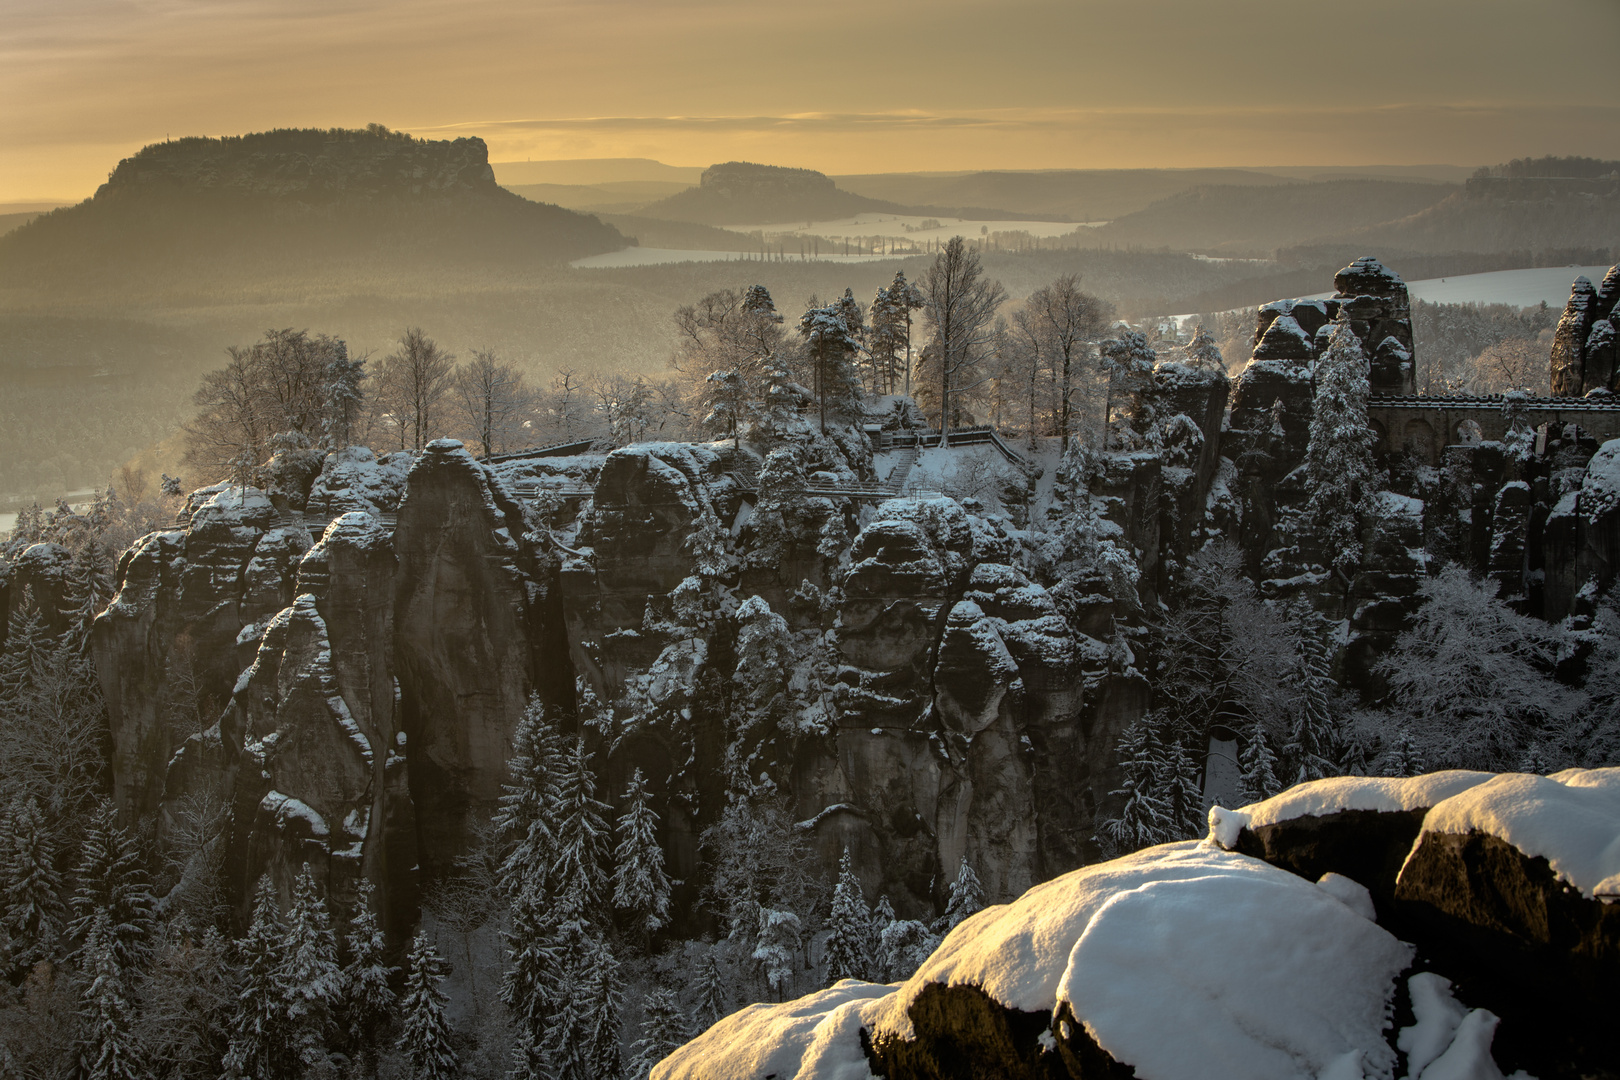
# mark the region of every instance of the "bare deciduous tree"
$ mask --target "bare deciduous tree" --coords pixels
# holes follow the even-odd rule
[[[454,355],[444,351],[418,328],[409,328],[399,340],[399,348],[382,359],[378,376],[378,408],[390,416],[398,432],[400,448],[419,451],[430,441],[442,434],[446,420],[444,404],[452,382]]]
[[[533,395],[525,384],[522,374],[488,350],[477,350],[471,360],[456,368],[451,397],[452,411],[467,440],[478,445],[480,456],[502,453],[528,438],[528,430],[524,425],[533,404]]]
[[[932,337],[923,359],[936,393],[943,445],[948,443],[948,431],[953,415],[953,399],[987,382],[979,369],[993,338],[993,326],[997,309],[1007,296],[1000,283],[984,277],[978,254],[967,247],[962,237],[953,237],[923,277],[919,290],[924,298],[923,312]]]

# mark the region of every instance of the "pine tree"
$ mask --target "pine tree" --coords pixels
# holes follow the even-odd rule
[[[385,963],[386,939],[373,908],[375,887],[369,879],[362,879],[357,890],[355,912],[346,941],[351,962],[344,968],[345,1000],[345,1016],[350,1038],[367,1058],[374,1056],[379,1033],[391,1020],[397,999],[389,983],[398,970]]]
[[[1297,661],[1302,698],[1285,751],[1295,774],[1295,784],[1340,774],[1334,759],[1337,755],[1337,725],[1331,710],[1329,695],[1333,686],[1330,670],[1331,657],[1314,613],[1304,610],[1296,613]]]
[[[706,1030],[723,1017],[728,1015],[726,987],[718,957],[720,945],[708,946],[698,966],[695,1011],[697,1023],[701,1029]]]
[[[1282,789],[1275,773],[1276,757],[1271,748],[1263,727],[1257,720],[1251,726],[1239,755],[1239,764],[1242,770],[1241,789],[1242,797],[1246,803],[1257,802],[1271,797]]]
[[[800,943],[802,923],[795,912],[761,907],[759,911],[756,945],[751,957],[759,963],[770,988],[779,995],[779,1000],[795,969],[795,955]]]
[[[16,715],[24,712],[33,688],[34,673],[39,670],[44,656],[50,650],[52,643],[30,589],[26,587],[13,602],[4,649],[0,649],[0,707]]]
[[[665,987],[650,991],[643,1002],[643,1016],[639,1037],[632,1046],[628,1076],[630,1080],[647,1080],[651,1069],[691,1037],[687,1019],[674,992]]]
[[[457,1057],[450,1041],[450,1030],[446,1017],[447,997],[439,987],[449,967],[423,933],[418,933],[408,955],[405,991],[400,1003],[402,1019],[401,1045],[410,1059],[414,1080],[448,1080],[456,1074],[458,1065]]]
[[[873,905],[870,922],[874,946],[871,978],[875,981],[889,982],[894,978],[890,972],[883,935],[898,919],[889,898],[885,895],[880,895],[878,901]]]
[[[501,866],[502,884],[510,896],[516,896],[531,885],[543,892],[551,887],[551,872],[557,858],[556,835],[558,801],[562,779],[563,760],[557,731],[538,695],[533,693],[514,732],[513,756],[507,761],[508,776],[493,823],[498,833],[514,845]]]
[[[501,996],[522,1030],[528,1032],[534,1046],[540,1048],[559,968],[564,959],[560,954],[557,940],[559,909],[537,885],[530,883],[514,898],[510,910],[510,928],[506,934],[509,962],[502,978]]]
[[[622,997],[617,963],[610,949],[605,942],[598,940],[594,949],[586,954],[585,987],[588,1007],[589,1055],[593,1080],[619,1080],[622,1073],[620,1043]]]
[[[326,1044],[336,1013],[343,1000],[345,989],[330,918],[309,864],[305,862],[294,884],[291,904],[281,945],[281,960],[276,976],[293,1051],[306,1069],[317,1069],[327,1058]]]
[[[1424,770],[1424,765],[1408,726],[1402,722],[1398,727],[1383,760],[1383,775],[1393,777],[1410,777],[1422,774]]]
[[[92,534],[72,555],[65,573],[61,608],[67,627],[67,636],[72,647],[80,651],[86,648],[91,625],[97,615],[104,610],[114,595],[113,554]]]
[[[1196,367],[1225,372],[1225,361],[1213,338],[1201,323],[1195,329],[1194,336],[1186,347],[1187,361]]]
[[[8,815],[3,863],[0,867],[0,926],[10,941],[5,963],[12,971],[25,970],[42,961],[55,960],[60,954],[65,928],[62,881],[55,864],[56,854],[54,840],[36,800],[32,797],[14,802]]]
[[[1361,508],[1372,493],[1374,470],[1371,450],[1373,441],[1366,414],[1369,390],[1367,361],[1347,317],[1341,312],[1326,349],[1317,362],[1315,372],[1316,389],[1304,468],[1310,495],[1307,511],[1331,566],[1347,580],[1361,561],[1359,526]]]
[[[132,1031],[132,1015],[124,971],[120,968],[116,954],[116,933],[108,913],[99,911],[93,918],[87,932],[84,950],[84,967],[90,981],[83,998],[84,1041],[80,1049],[77,1075],[85,1080],[134,1080],[147,1074],[140,1066],[137,1044]]]
[[[603,867],[608,852],[609,832],[604,815],[610,808],[594,796],[595,777],[590,767],[591,755],[585,751],[584,737],[577,737],[566,756],[558,798],[557,821],[557,855],[552,874],[558,885],[554,895],[571,913],[595,916],[600,912],[606,889],[606,876]]]
[[[1172,826],[1170,808],[1158,789],[1160,748],[1157,733],[1151,725],[1141,720],[1133,720],[1121,735],[1116,750],[1124,778],[1122,786],[1109,794],[1125,798],[1119,816],[1103,821],[1098,837],[1116,854],[1126,854],[1167,840]]]
[[[846,409],[860,397],[859,381],[855,374],[854,359],[859,350],[859,343],[851,332],[841,304],[836,304],[808,309],[802,317],[799,330],[805,341],[811,364],[815,393],[819,403],[821,432],[826,433],[829,404],[835,409]]]
[[[1179,739],[1168,739],[1161,744],[1163,749],[1159,788],[1166,794],[1172,826],[1171,839],[1193,839],[1205,832],[1205,813],[1202,790],[1198,780],[1198,769],[1193,757]]]
[[[103,803],[90,820],[75,875],[76,885],[71,901],[72,922],[68,926],[69,937],[87,943],[91,926],[101,913],[109,917],[107,945],[113,950],[120,971],[132,971],[143,964],[156,929],[150,881],[142,865],[134,838],[116,825],[116,815],[111,803]]]
[[[288,1027],[283,994],[279,985],[279,955],[283,934],[280,912],[274,886],[267,875],[260,880],[247,935],[236,944],[242,973],[231,1039],[223,1061],[226,1078],[258,1079],[284,1075],[289,1057],[285,1044]]]
[[[944,931],[948,933],[966,919],[984,908],[985,898],[982,884],[964,854],[961,859],[956,877],[950,888],[946,909],[941,921]]]
[[[633,773],[624,797],[624,809],[618,821],[619,842],[614,853],[613,902],[616,909],[633,915],[638,926],[649,935],[667,923],[671,884],[664,868],[664,857],[656,836],[658,818],[648,802],[648,793],[641,771],[638,767]]]
[[[885,976],[890,982],[908,979],[938,946],[941,940],[920,921],[893,919],[880,931],[880,942]]]
[[[838,880],[833,892],[830,921],[831,934],[826,943],[826,957],[829,985],[844,979],[872,979],[874,960],[873,952],[872,915],[865,902],[860,883],[853,872],[850,853],[846,845],[840,859]]]
[[[1538,740],[1534,740],[1529,743],[1517,767],[1517,772],[1540,775],[1547,773],[1549,768],[1542,751],[1541,745]]]

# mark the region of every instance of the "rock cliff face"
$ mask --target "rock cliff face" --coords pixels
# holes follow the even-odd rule
[[[1620,563],[1620,443],[1600,448],[1575,427],[1550,431],[1540,454],[1527,440],[1449,445],[1437,460],[1386,447],[1390,483],[1369,520],[1359,573],[1331,575],[1300,524],[1313,364],[1335,315],[1347,311],[1379,385],[1398,389],[1412,372],[1404,285],[1371,259],[1341,272],[1335,299],[1269,304],[1257,323],[1254,358],[1232,388],[1223,373],[1164,360],[1141,395],[1156,423],[1150,445],[1130,451],[1070,454],[1033,469],[995,457],[1004,479],[972,497],[923,496],[864,503],[835,493],[876,482],[873,448],[859,429],[797,423],[753,445],[648,443],[601,454],[478,462],[455,442],[434,442],[417,458],[350,450],[328,456],[314,475],[289,467],[272,500],[250,488],[198,491],[182,526],[144,538],[120,562],[117,597],[95,626],[94,651],[113,721],[119,808],[166,831],[204,796],[230,806],[225,879],[239,904],[262,872],[284,879],[304,860],[321,868],[339,898],[361,874],[386,884],[396,926],[410,923],[418,896],[476,844],[501,792],[514,724],[533,696],[588,741],[606,798],[640,768],[652,790],[683,920],[701,887],[698,836],[724,812],[728,788],[778,794],[827,866],[847,847],[868,895],[888,895],[902,917],[935,913],[964,856],[1000,900],[1101,857],[1096,827],[1118,804],[1120,734],[1155,707],[1153,624],[1206,542],[1233,538],[1264,597],[1303,599],[1342,628],[1335,671],[1350,689],[1375,694],[1374,665],[1402,629],[1430,567],[1451,560],[1490,577],[1527,612],[1586,620]],[[48,589],[45,555],[9,568],[9,588]]]
[[[1552,390],[1555,395],[1580,397],[1596,390],[1613,392],[1620,372],[1616,365],[1616,330],[1612,318],[1620,293],[1620,267],[1612,268],[1596,289],[1585,276],[1577,278],[1555,333],[1551,359]]]

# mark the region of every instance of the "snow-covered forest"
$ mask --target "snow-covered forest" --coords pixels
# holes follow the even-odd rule
[[[1609,413],[1543,420],[1550,370],[1612,371],[1616,270],[1561,322],[1475,310],[1480,352],[1427,358],[1412,341],[1433,311],[1410,310],[1399,278],[1367,258],[1342,270],[1334,300],[1268,305],[1232,357],[1232,327],[1133,327],[1067,275],[1014,304],[959,237],[917,278],[789,308],[757,284],[708,294],[673,313],[680,340],[668,378],[600,378],[536,388],[494,353],[455,358],[417,329],[383,358],[355,357],[336,336],[282,329],[238,349],[197,390],[186,481],[126,474],[85,508],[25,512],[0,553],[0,1077],[530,1077],[640,1080],[675,1049],[751,1003],[782,1003],[847,980],[906,981],[972,915],[1081,868],[1206,836],[1211,808],[1264,804],[1297,783],[1466,770],[1537,774],[1620,765],[1620,606],[1608,557],[1620,535],[1620,442],[1593,438]],[[1385,429],[1387,385],[1432,377],[1430,395],[1506,392],[1489,415],[1504,434],[1443,429],[1438,448]],[[1393,940],[1369,939],[1394,977],[1407,960]]]

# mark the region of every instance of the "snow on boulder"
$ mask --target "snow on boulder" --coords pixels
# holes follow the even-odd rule
[[[1308,816],[1319,817],[1349,810],[1396,812],[1429,808],[1454,795],[1492,779],[1493,773],[1461,770],[1449,770],[1408,778],[1344,776],[1298,784],[1274,797],[1241,808],[1251,829]]]
[[[306,503],[307,516],[333,518],[353,510],[377,514],[396,511],[403,495],[407,476],[414,456],[406,451],[391,453],[379,458],[369,447],[352,446],[328,453],[321,472],[314,482]]]
[[[1589,898],[1620,899],[1620,768],[1586,770],[1574,769],[1547,776],[1502,773],[1436,804],[1424,819],[1423,834],[1485,834],[1498,838],[1530,858],[1545,858],[1555,876]],[[1415,847],[1409,862],[1419,854]]]
[[[1579,510],[1593,522],[1620,505],[1620,439],[1606,441],[1587,463],[1578,496]]]
[[[867,1080],[871,1076],[861,1045],[860,1031],[872,1003],[893,993],[893,987],[844,979],[830,988],[783,1004],[753,1004],[717,1022],[700,1036],[676,1050],[651,1070],[650,1080],[708,1080],[774,1077],[778,1080]]]
[[[1413,950],[1327,891],[1281,870],[1258,873],[1227,855],[1228,865],[1212,865],[1206,877],[1152,882],[1114,895],[1097,911],[1073,949],[1057,993],[1096,1044],[1147,1080],[1286,1080],[1316,1076],[1341,1059],[1356,1055],[1368,1075],[1389,1076],[1396,1060],[1384,1037],[1386,1011]]]

